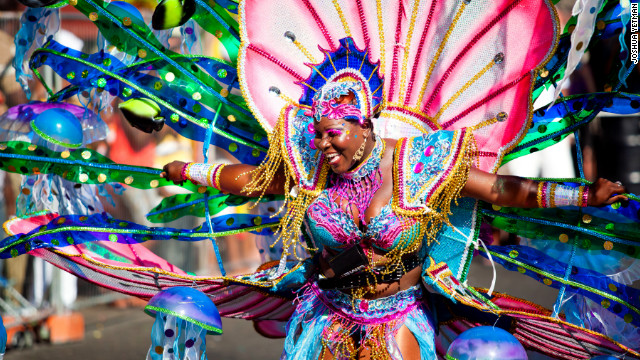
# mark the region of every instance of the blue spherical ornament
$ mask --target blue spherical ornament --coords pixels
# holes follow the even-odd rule
[[[173,287],[160,292],[153,297],[151,299],[145,308],[145,312],[150,315],[155,316],[158,312],[172,315],[188,322],[195,323],[207,330],[207,334],[221,334],[222,330],[221,317],[215,305],[207,295],[200,291],[189,287]]]
[[[66,110],[58,108],[52,108],[42,112],[30,122],[31,127],[35,133],[50,143],[70,148],[75,148],[80,147],[83,143],[83,131],[81,123],[74,114]]]
[[[133,21],[138,21],[144,24],[144,19],[139,10],[134,6],[124,1],[112,1],[107,5],[106,9],[110,12],[115,16],[121,19],[128,17]]]
[[[503,329],[489,326],[480,326],[468,330],[459,335],[451,344],[447,352],[447,359],[456,360],[527,360],[527,355],[525,349],[513,335]]]

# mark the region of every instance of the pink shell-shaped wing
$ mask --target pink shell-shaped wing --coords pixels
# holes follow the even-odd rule
[[[247,0],[241,4],[241,43],[239,68],[243,91],[250,108],[268,131],[272,129],[288,102],[297,102],[303,93],[306,80],[314,70],[310,64],[320,63],[331,50],[338,48],[340,38],[351,37],[358,48],[366,50],[371,63],[380,62],[379,72],[384,78],[385,107],[381,117],[392,127],[392,119],[400,119],[426,132],[441,129],[473,128],[480,152],[479,163],[483,170],[496,170],[503,153],[516,144],[524,133],[531,111],[531,90],[534,74],[551,55],[557,41],[557,22],[551,2],[543,0],[487,0],[457,1],[429,0],[404,1],[324,0],[296,0],[274,1]]]
[[[304,0],[270,1],[250,0],[241,3],[240,14],[242,45],[240,49],[239,69],[243,93],[250,108],[267,131],[271,131],[281,114],[282,109],[288,104],[287,100],[298,101],[303,93],[303,88],[297,83],[309,78],[313,68],[306,64],[316,64],[324,60],[325,55],[321,49],[336,50],[339,46],[339,40],[346,37],[352,37],[358,48],[369,48],[368,56],[371,62],[376,63],[380,57],[381,51],[393,49],[393,44],[389,41],[381,48],[381,34],[378,30],[378,22],[376,1],[339,1],[335,7],[333,2]],[[393,39],[396,28],[397,16],[391,17],[384,15],[385,36]],[[385,1],[379,9],[383,15],[392,11],[396,15],[400,10],[397,2]]]

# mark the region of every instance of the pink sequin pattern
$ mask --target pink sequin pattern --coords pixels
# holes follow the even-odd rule
[[[312,110],[304,112],[306,116],[315,116],[316,120],[321,117],[326,117],[331,120],[342,119],[349,117],[356,117],[361,124],[363,123],[364,119],[359,108],[351,104],[341,104],[337,103],[336,99],[324,100],[314,100],[313,101]]]

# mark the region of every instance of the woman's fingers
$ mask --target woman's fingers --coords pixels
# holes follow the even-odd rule
[[[588,204],[591,206],[603,206],[612,204],[619,201],[628,201],[627,197],[623,195],[626,191],[625,187],[619,182],[612,182],[606,179],[598,178],[590,187]]]
[[[178,184],[182,182],[181,171],[182,167],[180,166],[180,162],[176,161],[167,164],[163,166],[162,170],[163,170],[160,176],[174,182],[174,183]]]
[[[628,197],[627,197],[624,195],[617,195],[610,197],[605,203],[606,205],[610,205],[617,202],[624,201],[628,201]]]
[[[609,188],[608,186],[609,194],[609,198],[607,201],[608,205],[609,204],[613,203],[608,201],[610,200],[621,196],[617,194],[624,194],[626,191],[624,186],[619,182],[613,183],[609,182]],[[623,196],[622,195],[625,199],[627,198]]]
[[[614,183],[614,184],[616,188],[615,192],[618,193],[626,193],[626,191],[625,187],[619,182]]]

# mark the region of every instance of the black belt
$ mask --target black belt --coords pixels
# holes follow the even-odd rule
[[[422,261],[414,254],[403,259],[401,263],[403,265],[397,264],[395,271],[388,273],[378,273],[370,271],[364,271],[353,274],[340,277],[326,278],[318,279],[318,286],[324,290],[330,290],[334,289],[339,290],[344,290],[369,286],[370,285],[384,283],[389,283],[397,281],[406,273],[421,265]],[[378,268],[374,268],[373,271],[379,270],[382,271],[386,270],[386,267],[380,267]]]

